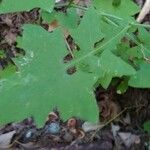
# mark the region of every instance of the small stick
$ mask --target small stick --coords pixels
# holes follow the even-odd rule
[[[137,18],[137,22],[141,23],[145,17],[150,11],[150,0],[146,0],[146,1],[138,17]]]
[[[73,59],[74,57],[74,56],[69,44],[65,37],[64,36],[65,42],[70,53],[72,57]]]
[[[136,106],[132,107],[132,106],[124,108],[124,109],[113,118],[111,119],[102,126],[101,126],[95,130],[95,131],[91,137],[90,140],[91,142],[99,130],[103,128],[108,125],[117,118],[121,115],[126,111],[130,109],[141,107],[144,107],[146,105],[142,105],[140,106]]]

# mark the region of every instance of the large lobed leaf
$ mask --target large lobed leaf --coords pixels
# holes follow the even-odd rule
[[[77,70],[73,75],[68,75],[66,72],[66,67],[63,61],[63,59],[67,53],[65,43],[63,37],[58,29],[50,33],[49,33],[40,27],[33,25],[25,25],[24,28],[23,37],[18,40],[18,47],[22,48],[26,51],[26,55],[22,58],[19,58],[14,60],[18,67],[18,71],[11,77],[1,80],[0,93],[1,97],[0,104],[1,124],[6,122],[19,120],[32,115],[35,117],[39,125],[43,123],[49,111],[55,106],[60,110],[64,119],[75,115],[90,121],[97,121],[98,117],[98,111],[95,98],[93,92],[93,86],[100,77],[100,84],[107,88],[113,77],[130,76],[135,74],[135,70],[121,58],[115,55],[112,51],[116,49],[116,45],[118,44],[129,28],[129,26],[125,27],[113,28],[109,31],[105,30],[105,26],[110,27],[112,26],[108,23],[103,21],[95,9],[92,6],[85,14],[79,26],[75,29],[69,29],[74,40],[80,48],[80,51],[74,53],[74,64]],[[74,26],[68,26],[70,19],[67,20],[65,15],[62,14],[57,16],[58,20],[65,26],[71,28]],[[98,42],[98,48],[94,44]],[[72,11],[70,11],[70,16],[72,16]],[[65,18],[65,23],[62,19]],[[11,112],[6,111],[11,109]]]
[[[65,66],[63,62],[63,58],[67,53],[63,37],[58,29],[52,33],[49,33],[40,27],[33,25],[24,25],[23,37],[19,41],[19,47],[26,50],[26,56],[23,58],[15,61],[19,68],[19,72],[9,78],[3,80],[1,87],[0,93],[1,97],[0,104],[1,124],[10,121],[14,121],[19,120],[32,115],[36,118],[38,124],[40,125],[44,122],[47,115],[51,109],[55,106],[60,110],[63,120],[74,115],[92,121],[96,122],[98,118],[98,111],[95,98],[93,92],[93,82],[94,84],[96,79],[93,75],[85,73],[79,70],[72,75],[67,75]]]
[[[81,69],[88,72],[95,73],[100,79],[100,84],[105,88],[107,88],[111,81],[113,77],[117,77],[134,75],[136,73],[135,72],[134,68],[119,57],[116,56],[110,51],[115,49],[117,44],[121,41],[122,38],[126,33],[129,28],[129,26],[127,26],[123,28],[119,27],[117,28],[113,26],[112,27],[106,22],[102,20],[100,20],[100,16],[95,9],[91,7],[87,12],[84,17],[77,29],[75,29],[71,30],[71,34],[75,41],[78,45],[80,47],[80,51],[77,53],[75,61],[79,65]],[[102,41],[97,48],[95,48],[93,43],[100,41],[101,39]],[[113,30],[106,31],[105,27],[109,27],[108,29],[112,29]],[[94,55],[100,52],[102,53],[98,56]],[[89,24],[89,20],[93,23],[91,24],[90,22]]]

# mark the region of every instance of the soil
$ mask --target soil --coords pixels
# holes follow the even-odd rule
[[[33,118],[28,118],[18,123],[11,123],[7,124],[0,128],[0,149],[34,149],[43,150],[54,149],[67,150],[76,149],[83,150],[81,149],[94,150],[139,150],[137,149],[144,150],[150,148],[150,135],[143,130],[143,123],[148,120],[150,120],[150,89],[138,89],[130,88],[122,95],[116,94],[116,89],[112,86],[105,90],[99,86],[95,91],[95,94],[99,108],[100,107],[101,112],[100,113],[101,121],[98,125],[96,124],[90,124],[78,118],[69,118],[67,122],[63,122],[59,116],[58,110],[54,110],[49,114],[44,126],[41,128],[37,128]],[[0,59],[0,69],[5,69],[9,64],[13,64],[12,58],[16,56],[21,53],[26,53],[21,49],[16,48],[16,37],[22,34],[21,26],[25,23],[31,23],[38,24],[42,26],[46,29],[48,29],[48,25],[42,23],[42,21],[39,17],[39,9],[34,9],[28,12],[0,15],[0,49],[6,56]],[[150,14],[148,14],[142,23],[150,23]],[[67,37],[68,43],[72,43],[70,47],[74,46],[73,42],[70,37]],[[135,0],[141,7],[144,2],[143,0]],[[65,59],[70,60],[72,56],[69,56]],[[73,73],[75,69],[73,69],[69,72]],[[63,11],[61,9],[57,11]]]

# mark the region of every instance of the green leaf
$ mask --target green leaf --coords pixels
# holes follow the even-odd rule
[[[135,72],[134,68],[126,63],[120,58],[111,53],[105,51],[109,51],[115,49],[117,43],[119,43],[122,38],[126,33],[129,28],[129,26],[127,26],[123,28],[119,28],[119,33],[117,27],[114,31],[112,35],[110,34],[113,32],[107,31],[106,23],[102,22],[104,21],[100,21],[100,17],[99,15],[94,8],[91,7],[86,13],[83,18],[79,26],[76,30],[71,30],[71,34],[73,38],[80,48],[80,50],[75,56],[75,63],[79,65],[82,69],[83,70],[89,72],[94,73],[100,78],[99,80],[103,87],[107,88],[111,81],[112,77],[119,76],[119,77],[125,75],[131,75],[135,73]],[[97,46],[95,50],[94,46],[94,42],[95,43],[102,39],[104,36],[104,41]],[[92,17],[92,23],[94,24],[89,24],[89,19],[90,21]],[[97,52],[101,52],[102,54],[96,56]],[[102,33],[103,29],[106,34],[106,35]],[[107,29],[110,29],[111,25],[107,25],[110,27]],[[114,61],[110,64],[110,60]],[[112,72],[108,72],[111,71],[112,69]],[[94,26],[94,28],[91,27]],[[127,71],[124,70],[127,69]],[[103,50],[104,52],[102,53]],[[112,64],[113,66],[110,65]]]
[[[75,8],[69,8],[68,7],[67,12],[63,13],[65,12],[58,12],[54,11],[51,13],[45,12],[47,11],[42,11],[41,15],[43,20],[44,20],[44,22],[48,23],[48,24],[55,20],[57,20],[59,25],[59,26],[63,27],[68,30],[69,29],[76,28],[78,23],[78,19],[79,19],[77,15],[76,10]]]
[[[0,4],[0,14],[16,12],[23,11],[29,11],[34,8],[40,8],[48,12],[51,12],[53,10],[54,4],[54,0],[22,0],[24,1],[18,0],[2,0],[2,2]]]
[[[139,32],[138,37],[141,43],[148,49],[149,49],[150,52],[150,44],[149,40],[150,38],[150,34],[147,30],[143,28],[139,28]]]
[[[119,94],[123,94],[127,91],[128,87],[128,78],[126,78],[118,85],[117,90],[118,95]]]
[[[99,82],[103,88],[107,89],[109,85],[110,84],[113,77],[111,73],[110,74],[106,72],[99,80]],[[103,72],[105,72],[104,69]]]
[[[100,58],[100,61],[101,71],[102,69],[104,74],[101,80],[100,81],[104,88],[107,88],[113,77],[117,77],[128,76],[132,75],[136,73],[134,68],[130,65],[124,61],[119,57],[114,55],[111,51],[107,50],[105,50],[102,54]],[[105,78],[107,79],[105,82]]]
[[[56,14],[56,18],[61,26],[62,26],[68,29],[76,28],[78,23],[78,19],[79,19],[77,15],[76,9],[74,8],[68,8],[66,13],[61,13],[61,12]]]
[[[26,55],[21,59],[17,59],[15,62],[17,63],[19,71],[12,76],[5,79],[1,86],[0,95],[1,95],[0,104],[1,124],[12,121],[15,121],[26,118],[28,116],[34,116],[39,126],[44,122],[47,115],[52,109],[53,107],[57,106],[61,113],[64,120],[72,116],[77,116],[90,121],[95,122],[98,120],[98,110],[94,94],[93,93],[93,86],[97,79],[93,74],[84,73],[77,68],[77,71],[72,75],[68,75],[66,72],[66,68],[63,62],[63,58],[67,53],[66,47],[63,38],[63,36],[58,29],[52,32],[54,33],[49,33],[40,27],[35,25],[24,25],[23,37],[19,39],[18,46],[26,50]]]
[[[55,17],[56,13],[55,11],[54,11],[50,13],[46,11],[42,11],[41,13],[41,17],[44,23],[45,23],[45,22],[49,24],[50,23],[55,20],[56,20],[56,15]]]
[[[104,51],[101,56],[101,60],[100,58],[101,62],[100,62],[101,64],[103,69],[110,73],[113,73],[113,75],[120,77],[123,75],[131,75],[135,74],[135,69],[124,61],[119,57],[114,55],[111,51],[107,50],[108,51]]]
[[[71,30],[69,31],[71,31],[71,35],[74,39],[75,41],[79,46],[81,50],[82,54],[88,53],[89,52],[93,50],[94,48],[94,44],[103,38],[103,35],[101,29],[99,18],[99,16],[95,9],[92,7],[88,9],[83,18],[77,29]],[[90,19],[90,23],[89,21]]]
[[[0,50],[0,59],[5,58],[3,57],[7,57],[6,56],[3,50]]]
[[[0,79],[6,78],[7,77],[11,75],[16,71],[16,67],[14,65],[10,64],[5,68],[6,69],[0,70]]]
[[[120,43],[122,39],[126,34],[128,30],[130,27],[131,26],[127,25],[126,26],[122,28],[123,27],[113,27],[109,25],[103,24],[102,27],[103,27],[102,29],[105,36],[104,35],[104,40],[101,45],[105,45],[101,47],[103,47],[103,49],[107,49],[112,50],[116,49],[118,44]],[[108,27],[108,31],[107,29]]]
[[[126,21],[130,21],[134,19],[131,17],[136,14],[139,10],[139,7],[131,0],[121,0],[120,6],[119,4],[117,7],[113,5],[113,1],[115,0],[94,0],[94,5],[97,9],[99,11],[102,13],[110,14],[121,18],[126,19]]]
[[[148,122],[144,122],[144,130],[148,132],[149,134],[150,132],[150,121],[146,121]]]
[[[142,88],[150,88],[150,64],[148,63],[144,63],[140,65],[140,68],[135,75],[132,76],[129,81],[129,85],[133,87]]]
[[[95,9],[92,7],[90,7],[86,12],[77,29],[74,29],[70,30],[71,34],[71,35],[75,41],[75,42],[79,47],[80,49],[81,50],[75,53],[74,52],[75,57],[74,61],[76,65],[78,65],[79,68],[85,72],[94,73],[99,76],[101,72],[99,69],[99,58],[93,54],[94,49],[95,51],[94,44],[103,38],[104,36],[102,33],[101,29],[101,25],[99,20],[99,16]],[[89,23],[89,19],[91,23]],[[94,29],[93,27],[94,25]]]
[[[123,42],[117,45],[117,49],[114,50],[114,53],[119,56],[125,61],[126,61],[126,62],[131,64],[131,62],[134,63],[137,61],[135,60],[143,60],[143,55],[141,51],[141,47],[139,46],[137,46],[130,48],[130,43],[126,43],[128,42],[124,43]]]
[[[150,38],[150,34],[147,30],[143,28],[139,28],[139,32],[138,37],[140,41],[141,45],[141,49],[143,52],[146,58],[147,56],[149,59],[150,55],[150,44],[149,40]]]

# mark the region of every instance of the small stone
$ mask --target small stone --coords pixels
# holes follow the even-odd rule
[[[26,133],[25,137],[28,138],[30,138],[32,135],[32,131],[30,130]]]
[[[60,127],[58,123],[53,123],[55,122],[51,123],[50,124],[46,126],[46,133],[57,134],[59,133],[60,129]]]

